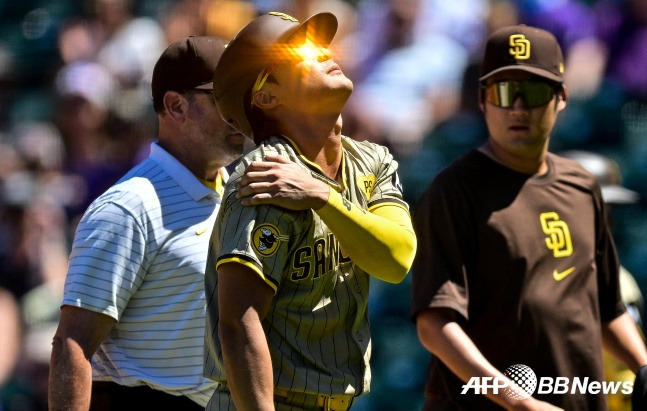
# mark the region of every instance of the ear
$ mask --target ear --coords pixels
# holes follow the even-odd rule
[[[279,105],[280,102],[278,98],[265,90],[261,90],[257,92],[252,96],[252,103],[258,107],[262,109],[271,109]]]
[[[564,85],[563,87],[562,85],[559,95],[558,93],[558,98],[557,111],[561,111],[562,110],[566,107],[566,103],[568,99],[568,94],[567,90]]]
[[[168,115],[176,121],[183,121],[186,113],[188,109],[188,102],[186,98],[180,93],[173,91],[167,91],[163,98],[163,104]]]

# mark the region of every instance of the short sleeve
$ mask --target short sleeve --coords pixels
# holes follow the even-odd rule
[[[62,305],[69,305],[86,309],[108,315],[118,320],[132,295],[137,291],[143,279],[146,268],[145,256],[146,238],[143,230],[131,213],[117,204],[110,202],[89,209],[82,218],[76,232],[64,289],[64,297]]]
[[[470,264],[466,260],[470,246],[469,240],[472,236],[468,225],[470,220],[465,199],[461,199],[460,190],[447,179],[442,177],[434,180],[419,203],[414,216],[414,227],[418,241],[418,249],[412,269],[412,317],[414,321],[417,314],[426,308],[439,307],[452,309],[468,319],[468,289],[466,267]]]
[[[248,266],[260,275],[264,281],[276,291],[279,286],[294,245],[298,243],[301,233],[298,227],[302,225],[297,223],[305,212],[295,212],[278,207],[265,205],[257,206],[243,206],[234,195],[230,195],[220,211],[216,228],[218,237],[216,266],[226,262],[237,262]]]

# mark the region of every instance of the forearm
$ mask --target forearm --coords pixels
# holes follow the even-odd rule
[[[473,377],[486,377],[495,378],[502,382],[511,382],[508,378],[488,361],[458,323],[452,320],[448,310],[442,309],[432,309],[431,311],[418,315],[417,324],[418,337],[424,347],[439,359],[458,377],[466,383]],[[532,398],[522,400],[514,399],[501,389],[495,395],[494,390],[487,390],[486,396],[495,403],[507,409],[532,409],[539,405],[544,406],[548,409],[556,409],[546,404],[539,402]]]
[[[49,375],[48,400],[49,410],[88,410],[90,405],[92,382],[92,374],[90,361],[84,354],[83,350],[74,341],[69,339],[65,340],[55,337],[53,341]]]
[[[604,348],[623,363],[635,373],[643,365],[647,365],[647,351],[642,338],[634,322],[628,314],[625,313],[609,322],[601,325]]]
[[[219,329],[220,340],[222,345],[223,359],[227,375],[227,384],[238,410],[273,410],[273,396],[274,388],[271,359],[264,332],[259,321],[252,325],[242,323],[226,326],[221,321]]]
[[[325,206],[315,211],[332,231],[339,242],[344,252],[360,267],[368,273],[382,280],[393,283],[398,283],[404,279],[412,264],[416,249],[416,239],[408,212],[403,208],[396,205],[387,205],[377,208],[371,212],[366,211],[347,201],[336,191],[330,189],[330,197]]]

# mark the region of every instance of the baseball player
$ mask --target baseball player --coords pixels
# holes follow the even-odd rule
[[[371,342],[367,309],[370,276],[396,284],[406,276],[415,253],[416,241],[397,175],[397,165],[386,148],[368,142],[360,143],[342,135],[340,113],[352,89],[352,83],[332,59],[328,48],[337,28],[337,19],[330,13],[317,14],[302,22],[282,13],[269,13],[250,22],[229,44],[215,72],[214,95],[223,118],[259,145],[243,158],[226,187],[222,209],[214,228],[205,278],[207,309],[205,375],[220,383],[206,409],[315,409],[348,410],[356,397],[369,391]]]
[[[618,261],[598,182],[577,163],[548,152],[550,134],[560,111],[566,107],[567,93],[563,83],[564,64],[560,45],[550,32],[520,24],[495,31],[488,40],[481,69],[479,103],[489,130],[488,142],[455,161],[433,180],[418,206],[414,222],[424,250],[416,259],[412,276],[412,312],[422,344],[433,354],[426,387],[426,410],[486,409],[606,410],[605,393],[592,387],[572,389],[576,381],[603,383],[602,346],[608,349],[635,372],[646,369],[647,352],[635,325],[626,312],[619,293]],[[478,386],[485,378],[507,384],[509,389]],[[556,385],[536,387],[528,369],[538,378],[548,378]],[[636,391],[642,391],[645,377],[637,380]]]

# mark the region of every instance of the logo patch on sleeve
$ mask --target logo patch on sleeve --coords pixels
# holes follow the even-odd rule
[[[252,245],[256,253],[264,257],[272,256],[278,249],[281,241],[287,241],[289,237],[280,234],[279,230],[274,226],[270,224],[261,224],[254,229],[252,233]]]
[[[357,176],[356,180],[358,185],[365,195],[367,200],[370,199],[374,188],[376,179],[375,175],[372,174],[368,176]]]

